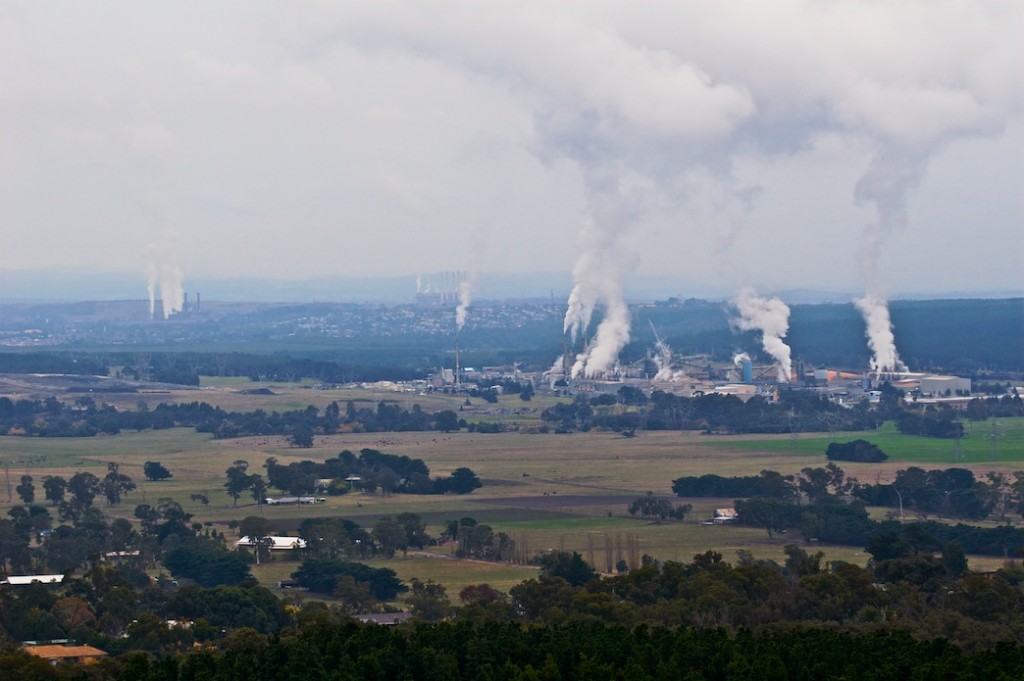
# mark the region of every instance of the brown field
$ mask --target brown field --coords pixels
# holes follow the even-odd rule
[[[13,488],[23,473],[35,477],[38,500],[42,498],[41,477],[87,469],[102,477],[108,462],[116,462],[140,487],[121,506],[103,509],[111,515],[129,517],[136,504],[166,498],[176,499],[199,520],[226,530],[228,521],[257,513],[253,500],[243,497],[235,508],[223,490],[224,470],[239,458],[248,461],[254,471],[271,455],[283,463],[307,459],[322,460],[346,449],[354,451],[367,447],[423,459],[436,477],[463,465],[472,468],[486,485],[466,496],[380,496],[357,493],[331,498],[318,506],[264,507],[263,512],[282,531],[293,531],[303,519],[315,516],[343,516],[367,526],[383,516],[409,511],[423,515],[433,536],[439,535],[445,521],[469,515],[526,544],[531,552],[553,549],[578,551],[602,572],[634,540],[640,551],[660,560],[686,560],[711,548],[733,561],[737,550],[746,549],[759,558],[781,559],[787,536],[770,539],[758,529],[701,525],[699,521],[711,517],[715,508],[733,504],[729,499],[686,499],[695,508],[686,521],[657,524],[628,516],[628,503],[648,491],[671,497],[671,480],[687,474],[753,475],[767,468],[790,474],[808,466],[824,466],[825,455],[779,451],[779,438],[707,436],[695,433],[649,432],[630,438],[604,431],[564,435],[512,432],[499,434],[449,433],[388,433],[317,436],[312,449],[294,449],[281,437],[252,437],[219,441],[183,428],[80,439],[0,437],[0,459],[5,463],[9,494],[0,489],[0,513],[12,504]],[[276,396],[242,395],[234,385],[174,394],[174,399],[204,400],[234,410],[299,408],[311,403],[322,408],[332,401],[393,399],[421,404],[424,409],[458,408],[464,397],[389,395],[363,390],[314,390],[306,387],[270,386]],[[412,554],[373,564],[390,566],[403,578],[433,579],[446,585],[452,595],[467,584],[485,582],[506,589],[536,572],[531,568]],[[524,403],[516,397],[505,397],[493,408],[476,399],[472,409],[490,409],[486,416],[526,424],[536,418],[543,401]],[[888,480],[907,463],[843,464],[847,473],[865,481]],[[296,563],[278,559],[254,571],[268,586],[289,575]],[[829,559],[864,563],[868,557],[860,548],[811,545]],[[146,482],[141,468],[146,460],[160,461],[175,475],[170,481]],[[135,394],[122,396],[128,409],[143,399],[152,406],[165,396]],[[207,494],[211,502],[206,508],[189,498],[194,493]],[[753,442],[772,440],[775,451],[758,451]],[[973,566],[984,567],[999,561],[975,559]],[[973,465],[979,474],[992,467]],[[509,416],[525,408],[529,414]]]

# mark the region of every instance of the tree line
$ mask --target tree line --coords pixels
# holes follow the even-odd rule
[[[333,434],[343,430],[351,432],[452,431],[465,426],[451,409],[428,414],[415,404],[409,410],[382,400],[373,407],[359,407],[350,400],[343,408],[334,401],[322,411],[314,406],[284,412],[257,410],[249,412],[230,412],[204,402],[162,403],[153,408],[140,401],[136,410],[120,410],[108,404],[98,404],[91,396],[82,396],[67,404],[54,397],[34,400],[0,397],[0,432],[8,435],[47,437],[87,437],[102,434],[113,435],[125,430],[158,430],[176,427],[190,427],[220,439],[257,435],[286,435],[294,447],[312,447],[314,434]]]
[[[210,678],[287,679],[623,679],[891,679],[924,678],[979,679],[1018,678],[1024,671],[1024,650],[1018,634],[1022,609],[1020,567],[1007,568],[988,577],[960,571],[955,560],[929,570],[923,553],[880,558],[874,571],[841,562],[823,564],[820,556],[790,544],[783,565],[741,554],[735,566],[710,550],[687,563],[650,561],[624,575],[603,578],[587,572],[576,554],[553,555],[539,575],[504,594],[485,585],[471,585],[458,593],[459,607],[431,610],[447,600],[443,588],[415,581],[420,617],[405,626],[387,627],[359,624],[331,605],[310,600],[292,609],[256,584],[208,589],[155,582],[124,566],[101,566],[58,590],[41,585],[0,592],[0,619],[16,637],[72,631],[75,637],[114,654],[88,667],[88,678],[152,681]],[[73,665],[54,667],[9,643],[2,649],[0,664],[14,679],[83,679],[85,668]],[[102,622],[133,616],[125,635],[106,635]],[[171,619],[189,621],[188,627],[169,623]],[[448,621],[430,624],[436,613]]]

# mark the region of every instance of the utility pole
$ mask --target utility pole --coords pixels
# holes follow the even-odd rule
[[[997,459],[997,441],[1000,435],[997,431],[996,419],[993,416],[990,420],[990,432],[987,436],[990,442],[991,458],[994,463]]]

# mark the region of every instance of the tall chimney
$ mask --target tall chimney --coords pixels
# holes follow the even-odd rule
[[[456,334],[455,357],[455,382],[456,386],[461,386],[460,371],[460,355],[459,338],[459,334]]]

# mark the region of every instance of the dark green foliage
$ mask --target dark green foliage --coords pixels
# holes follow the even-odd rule
[[[250,628],[233,631],[219,646],[156,659],[135,656],[102,662],[88,672],[91,680],[174,681],[181,679],[245,679],[249,681],[354,681],[358,679],[407,679],[417,681],[470,679],[551,680],[599,679],[641,681],[657,679],[755,681],[786,679],[902,681],[909,679],[948,679],[958,681],[985,681],[1020,678],[1024,670],[1021,647],[1010,643],[985,652],[965,652],[939,637],[920,640],[903,630],[881,630],[859,635],[809,627],[756,631],[747,630],[629,627],[593,622],[573,622],[562,625],[522,627],[506,623],[445,623],[403,627],[324,623],[280,637],[267,637]],[[20,679],[31,680],[72,679],[78,668],[54,668],[33,662],[27,653],[8,648],[0,661]]]
[[[307,542],[305,551],[307,555],[325,558],[335,558],[342,554],[348,557],[363,556],[372,551],[372,538],[368,532],[352,521],[340,518],[312,518],[304,520],[300,525],[298,535]]]
[[[101,488],[106,498],[109,505],[113,506],[121,504],[122,496],[136,489],[136,485],[132,479],[128,476],[119,472],[119,464],[111,462],[108,465],[108,472],[101,483]]]
[[[771,498],[754,496],[748,499],[738,499],[734,502],[737,513],[737,519],[739,523],[763,528],[770,538],[789,529],[799,527],[802,517],[802,508],[792,504]]]
[[[679,497],[726,497],[730,498],[758,496],[782,500],[790,500],[796,498],[797,490],[793,476],[784,476],[774,471],[764,470],[757,476],[725,477],[713,474],[678,478],[672,482],[672,491]]]
[[[970,470],[959,468],[926,471],[916,466],[897,472],[895,483],[887,484],[862,484],[854,488],[853,494],[871,505],[900,506],[906,510],[926,514],[935,513],[943,516],[974,520],[987,518],[992,507],[987,502],[992,493],[986,485],[977,481]]]
[[[454,470],[448,478],[438,478],[434,480],[434,485],[433,489],[434,493],[447,494],[447,493],[458,494],[467,494],[482,486],[480,480],[472,470],[466,467],[461,467]]]
[[[439,412],[435,416],[435,429],[446,433],[459,430],[458,414],[451,410],[444,410]]]
[[[863,439],[857,439],[850,442],[842,443],[833,442],[828,445],[825,456],[831,461],[880,462],[887,460],[888,456],[877,446]]]
[[[227,550],[221,542],[203,537],[193,537],[181,540],[176,539],[171,546],[167,546],[162,562],[172,575],[191,579],[201,586],[212,587],[220,585],[237,585],[250,576],[247,561],[241,554]]]
[[[164,614],[169,617],[194,621],[201,618],[214,627],[235,628],[247,627],[266,634],[278,632],[284,627],[292,624],[292,618],[281,601],[265,588],[248,584],[247,586],[221,586],[205,589],[195,586],[181,587],[169,597],[164,608]]]
[[[90,472],[77,472],[67,481],[67,490],[72,496],[71,503],[78,508],[82,508],[90,506],[95,498],[100,492],[102,488],[101,480]]]
[[[444,619],[450,615],[452,608],[444,586],[436,583],[431,580],[424,582],[414,578],[411,582],[411,592],[408,599],[410,611],[416,618],[431,622],[435,622]]]
[[[66,480],[60,476],[46,476],[43,481],[43,485],[45,498],[53,504],[56,505],[63,501],[67,486]]]
[[[303,562],[297,571],[291,574],[297,585],[319,593],[332,593],[342,577],[352,577],[355,581],[366,584],[376,599],[383,601],[392,600],[409,589],[397,577],[393,570],[386,568],[373,568],[364,564],[331,559],[311,559]]]
[[[35,490],[32,476],[26,474],[21,476],[20,483],[15,489],[18,495],[24,504],[28,505],[32,504],[34,500]]]
[[[173,474],[164,466],[159,462],[153,461],[145,461],[143,471],[148,480],[155,481],[165,480],[173,477]]]
[[[468,493],[482,485],[471,469],[463,467],[456,469],[449,477],[430,479],[427,465],[420,459],[414,459],[407,456],[384,453],[373,449],[363,448],[357,456],[347,450],[321,463],[308,460],[281,465],[273,458],[268,459],[265,465],[270,486],[296,494],[303,494],[311,492],[318,479],[343,480],[351,475],[361,478],[357,485],[367,491],[379,491],[384,494],[398,493],[423,494]],[[244,475],[244,470],[235,476]]]
[[[948,410],[920,414],[913,411],[905,410],[900,413],[897,418],[897,426],[900,432],[907,435],[915,435],[948,439],[963,437],[963,426],[955,414]]]
[[[647,492],[644,496],[637,499],[628,506],[629,515],[639,515],[644,518],[664,520],[670,518],[682,520],[688,512],[692,509],[692,505],[688,504],[673,505],[666,499],[655,497],[652,492]]]
[[[465,557],[483,560],[504,561],[512,560],[515,553],[515,542],[510,536],[503,532],[495,533],[492,527],[486,524],[481,524],[471,517],[464,517],[458,520],[447,521],[445,535],[458,543],[456,553],[457,557]]]
[[[585,562],[580,554],[572,552],[557,551],[542,556],[539,562],[543,574],[564,579],[570,586],[579,587],[597,578],[597,573]]]

